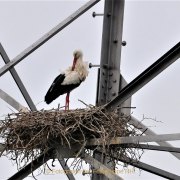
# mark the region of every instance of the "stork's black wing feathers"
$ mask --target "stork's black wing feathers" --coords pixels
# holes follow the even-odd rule
[[[60,74],[60,75],[56,77],[48,91],[45,97],[45,101],[48,105],[49,104],[54,100],[61,95],[71,91],[77,87],[81,84],[81,80],[80,82],[76,84],[72,84],[62,85],[62,81],[63,82],[65,78],[65,74]]]
[[[59,91],[61,84],[65,78],[65,74],[61,74],[57,76],[50,87],[46,95],[45,96],[45,101],[48,105],[49,104],[60,95],[61,95],[61,92]]]

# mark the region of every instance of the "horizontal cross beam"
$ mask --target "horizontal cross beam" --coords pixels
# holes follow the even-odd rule
[[[160,146],[156,145],[142,144],[135,144],[132,143],[128,144],[124,144],[120,147],[125,148],[136,148],[140,149],[155,150],[160,151],[173,152],[180,153],[180,148],[174,147]]]
[[[137,144],[141,142],[156,142],[167,141],[171,141],[180,140],[180,133],[175,133],[177,134],[170,134],[154,135],[138,136],[121,137],[116,137],[109,140],[111,141],[107,144],[113,145],[118,144],[124,144],[135,143]],[[98,139],[91,139],[88,141],[87,142],[87,146],[92,146],[103,145],[103,142],[101,138],[96,138]]]
[[[110,110],[116,107],[121,104],[125,101],[140,89],[144,86],[150,81],[164,70],[174,62],[178,59],[180,58],[180,42],[179,42],[160,58],[154,63],[149,67],[133,80],[119,92],[119,95],[111,101],[105,105],[105,108]]]
[[[136,127],[142,132],[144,132],[144,134],[149,135],[157,135],[157,134],[147,127],[140,121],[135,118],[136,117],[131,116],[131,119],[129,123]],[[173,147],[170,143],[163,141],[158,142],[156,143],[159,144],[161,146]],[[175,157],[180,160],[180,155],[179,153],[175,153],[171,152],[171,154]]]
[[[33,52],[42,45],[59,32],[71,23],[81,15],[84,13],[93,6],[101,0],[91,0],[85,4],[72,14],[63,21],[60,23],[55,27],[48,32],[38,40],[27,48],[21,53],[17,56],[11,61],[5,65],[0,69],[0,76],[1,76],[14,66],[24,59],[26,57]]]

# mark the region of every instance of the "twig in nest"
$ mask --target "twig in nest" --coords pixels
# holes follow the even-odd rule
[[[0,122],[0,134],[4,144],[5,148],[4,155],[8,156],[9,155],[15,160],[17,165],[20,167],[27,165],[28,162],[37,158],[40,154],[44,153],[45,154],[49,148],[56,148],[57,144],[71,148],[74,143],[78,143],[80,147],[79,151],[76,155],[74,167],[80,168],[81,166],[82,160],[78,158],[80,154],[84,149],[89,148],[89,153],[92,154],[99,147],[85,147],[86,141],[92,138],[100,138],[103,143],[104,144],[100,147],[104,155],[105,154],[111,154],[113,158],[113,153],[118,157],[125,155],[129,157],[134,159],[138,159],[139,157],[135,149],[122,148],[121,146],[113,146],[109,144],[112,138],[118,136],[118,137],[125,136],[132,136],[139,135],[138,129],[129,123],[131,117],[123,115],[119,116],[116,109],[112,112],[108,112],[102,107],[89,106],[85,103],[81,101],[82,103],[86,105],[86,109],[79,109],[67,111],[63,111],[59,106],[57,109],[46,110],[31,112],[25,112],[13,113],[7,116],[4,120]],[[115,161],[116,159],[111,158],[110,161]]]

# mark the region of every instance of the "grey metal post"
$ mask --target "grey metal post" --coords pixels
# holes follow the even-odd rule
[[[104,16],[103,29],[102,41],[101,60],[100,65],[101,69],[100,76],[100,82],[98,100],[98,105],[101,105],[106,103],[113,99],[117,96],[119,90],[120,62],[121,52],[122,32],[123,22],[124,4],[124,0],[118,1],[120,0],[105,0]]]
[[[105,0],[104,15],[103,25],[102,44],[101,51],[100,74],[99,85],[98,90],[99,88],[97,103],[97,105],[101,105],[105,104],[113,99],[117,96],[119,91],[120,71],[120,66],[121,48],[122,36],[123,24],[124,4],[124,0]],[[109,162],[109,160],[106,156],[103,160],[101,155],[97,153],[94,153],[94,158],[103,163],[108,167],[112,169],[116,168],[113,162]],[[93,173],[95,174],[92,174],[92,180],[104,180],[108,179],[103,175],[97,174]]]

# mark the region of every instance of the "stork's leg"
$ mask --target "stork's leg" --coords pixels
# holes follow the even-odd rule
[[[66,110],[64,111],[69,110],[69,99],[70,93],[67,93],[66,98],[65,109]]]

